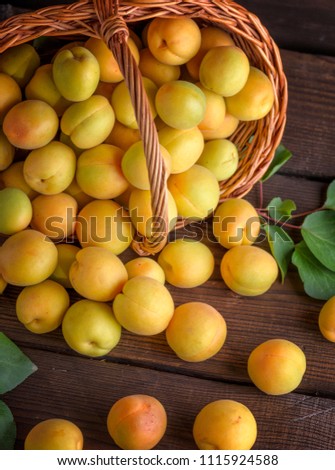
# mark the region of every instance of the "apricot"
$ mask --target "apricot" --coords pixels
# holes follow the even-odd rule
[[[215,175],[218,181],[222,181],[227,179],[234,175],[238,167],[239,159],[238,149],[235,144],[227,139],[217,139],[205,143],[203,152],[196,163],[207,168]]]
[[[121,81],[115,88],[111,97],[111,103],[115,113],[116,119],[124,125],[133,129],[138,129],[138,124],[135,112],[129,91],[125,81]],[[153,120],[157,114],[155,106],[155,99],[158,88],[156,84],[153,81],[146,77],[142,77],[143,84],[149,103],[151,113]]]
[[[70,137],[73,144],[80,149],[87,149],[103,143],[110,133],[114,125],[115,119],[115,114],[107,98],[100,95],[93,95],[87,99],[73,104],[67,108],[62,117],[60,123],[61,131]]]
[[[19,162],[14,162],[5,170],[1,174],[1,178],[2,182],[5,187],[10,187],[17,188],[23,191],[28,196],[31,201],[38,193],[29,186],[24,177],[23,169],[24,167],[24,161],[17,161]]]
[[[209,403],[203,407],[197,415],[194,422],[193,429],[193,436],[197,446],[201,450],[250,450],[253,446],[257,437],[257,423],[253,414],[248,407],[238,401],[227,399],[221,399]]]
[[[2,130],[1,128],[0,130],[0,171],[2,171],[8,168],[12,163],[14,159],[15,153],[15,147],[10,143],[5,135]]]
[[[193,57],[199,50],[201,42],[201,37],[200,30],[196,22],[190,18],[186,17],[172,18],[155,17],[150,23],[147,32],[147,41],[148,47],[156,59],[165,64],[176,65],[180,65],[184,64]]]
[[[32,202],[33,215],[31,221],[31,227],[47,235],[51,240],[60,241],[68,240],[74,234],[78,207],[77,201],[73,197],[66,193],[63,192],[51,195],[38,195]]]
[[[25,100],[13,106],[6,115],[3,122],[3,131],[9,141],[12,145],[21,149],[32,150],[45,146],[54,138],[58,130],[59,120],[55,110],[48,104],[40,100]]]
[[[227,331],[226,323],[223,317],[215,308],[208,304],[203,302],[189,302],[180,305],[176,308],[173,316],[166,330],[166,338],[169,345],[179,358],[185,361],[192,362],[196,362],[205,361],[219,352],[225,342]]]
[[[122,159],[121,166],[123,173],[128,181],[133,187],[144,190],[150,190],[150,184],[146,156],[144,152],[143,141],[138,141],[129,147]],[[166,177],[168,177],[171,171],[171,157],[168,151],[160,144],[160,151],[165,165],[166,173]]]
[[[150,79],[159,87],[165,83],[174,80],[178,80],[180,76],[181,70],[179,65],[175,65],[165,64],[155,58],[151,52],[149,48],[145,48],[140,51],[140,55],[139,68],[143,76],[144,76]]]
[[[128,274],[128,278],[130,279],[137,276],[142,276],[149,277],[155,279],[165,285],[165,274],[158,262],[151,258],[143,256],[129,260],[125,265]]]
[[[214,257],[210,249],[202,242],[190,239],[182,239],[180,238],[167,244],[160,253],[157,261],[164,271],[166,279],[171,285],[182,288],[189,288],[196,287],[206,282],[211,276],[214,270],[215,262]]]
[[[335,295],[326,301],[322,307],[320,311],[318,319],[318,323],[320,331],[324,338],[331,342],[335,342]]]
[[[106,355],[117,346],[121,337],[121,326],[116,320],[111,307],[105,302],[99,302],[87,299],[81,299],[71,305],[66,312],[62,322],[62,333],[65,341],[71,349],[80,354],[91,357],[100,357]]]
[[[18,320],[30,331],[34,333],[41,334],[50,332],[58,328],[61,324],[64,316],[70,304],[70,299],[67,290],[60,284],[52,280],[48,279],[36,285],[24,287],[19,294],[16,301],[16,312]]]
[[[28,227],[31,221],[33,213],[31,201],[27,195],[22,190],[15,188],[5,188],[0,191],[0,211],[1,215],[0,224],[0,234],[11,235]]]
[[[126,190],[129,184],[122,171],[121,167],[121,163],[124,152],[119,148],[113,145],[105,144],[100,145],[82,152],[77,161],[76,180],[81,189],[87,194],[96,199],[111,199],[120,195]]]
[[[128,274],[126,269],[120,258],[109,250],[103,247],[91,246],[79,250],[76,254],[76,258],[72,264],[69,271],[69,277],[72,287],[83,297],[93,300],[104,302],[108,302],[114,299],[117,294],[121,291],[128,278]]]
[[[155,99],[155,104],[158,115],[168,126],[179,129],[189,129],[198,125],[204,119],[206,108],[206,98],[202,90],[194,84],[185,80],[176,80],[163,84],[157,91]]]
[[[0,248],[0,261],[1,273],[6,282],[13,285],[20,286],[24,286],[33,285],[43,281],[49,277],[56,267],[57,263],[58,254],[56,246],[50,239],[40,232],[32,229],[25,229],[10,236],[4,242]]]
[[[120,254],[128,248],[133,238],[134,230],[129,215],[128,211],[117,203],[111,200],[93,200],[81,209],[78,215],[76,227],[76,233],[78,240],[82,247],[93,246],[101,246],[110,250],[115,254]]]
[[[200,29],[201,38],[201,42],[199,50],[196,55],[187,62],[186,65],[187,70],[191,78],[195,81],[199,80],[199,71],[201,62],[208,50],[214,47],[229,45],[234,45],[234,42],[229,34],[223,30],[217,27],[212,26],[208,26]]]
[[[202,152],[204,147],[204,140],[200,130],[196,127],[189,129],[181,130],[183,129],[176,129],[165,125],[158,133],[159,142],[169,153],[171,157],[171,174],[180,173],[187,170],[196,163]]]
[[[248,360],[248,374],[255,386],[265,393],[271,395],[281,395],[289,393],[296,389],[302,381],[306,368],[306,360],[304,352],[294,343],[285,339],[279,339],[275,338],[266,341],[258,345],[250,354]]]
[[[0,73],[0,88],[2,91],[0,97],[0,124],[2,123],[5,115],[15,104],[19,103],[22,99],[22,93],[20,88],[16,81],[9,75],[4,73]]]
[[[238,294],[245,296],[255,296],[260,295],[269,290],[272,285],[276,280],[278,276],[278,266],[273,256],[263,249],[255,246],[241,245],[232,248],[225,253],[222,259],[220,268],[222,277],[226,285],[233,291]]]
[[[219,202],[220,194],[219,184],[214,174],[206,168],[196,164],[184,172],[177,174],[173,174],[168,178],[167,185],[176,203],[179,215],[186,218],[202,219],[208,216],[217,206]]]
[[[147,237],[152,237],[157,229],[157,220],[154,219],[151,203],[151,191],[134,188],[130,193],[129,202],[129,214],[135,229],[137,231],[141,234]],[[167,193],[167,211],[168,225],[167,230],[170,231],[175,227],[178,216],[176,204],[169,190]]]
[[[104,82],[111,83],[115,83],[119,82],[123,80],[123,76],[121,72],[118,64],[116,60],[112,51],[108,47],[103,40],[99,38],[95,38],[91,37],[86,41],[85,46],[94,55],[98,62],[100,70],[100,80]],[[128,46],[133,56],[136,63],[139,64],[139,53],[138,48],[133,38],[129,37],[127,41]]]
[[[260,70],[254,67],[250,67],[250,72],[247,81],[242,89],[233,96],[226,98],[226,104],[228,112],[233,115],[238,119],[242,121],[247,121],[258,120],[264,117],[269,113],[273,106],[275,97],[272,83],[266,74]]]
[[[213,130],[217,129],[221,124],[224,120],[226,112],[226,107],[224,98],[222,96],[207,89],[199,82],[195,84],[203,91],[206,98],[206,104],[205,113],[202,121],[198,125],[199,130],[207,130],[205,129]]]
[[[115,120],[115,123],[111,132],[104,142],[105,143],[117,146],[118,147],[125,151],[133,144],[141,140],[141,136],[139,130],[128,127],[121,123],[117,120]]]
[[[174,301],[168,289],[159,281],[150,277],[140,276],[129,279],[125,284],[121,293],[117,294],[113,303],[113,310],[116,318],[125,329],[133,333],[140,335],[149,336],[158,334],[164,331],[168,325],[173,315],[174,309]]]
[[[74,46],[74,47],[63,49],[58,52],[53,60],[52,69],[52,74],[55,85],[63,97],[68,100],[74,102],[78,102],[86,100],[92,96],[100,80],[100,72],[99,63],[94,55],[86,48],[82,46]]]
[[[31,151],[24,161],[23,172],[25,180],[32,189],[42,194],[53,195],[64,191],[70,184],[75,176],[76,166],[76,156],[73,150],[68,146],[58,141],[53,141],[48,144],[40,148]]]
[[[249,75],[250,66],[248,58],[241,48],[231,45],[227,46],[220,46],[211,48],[205,55],[201,62],[199,73],[200,82],[203,86],[216,93],[225,97],[233,96],[242,89],[246,83]]]
[[[79,427],[69,420],[63,419],[54,418],[46,420],[40,422],[31,429],[25,439],[24,444],[24,450],[83,450],[83,435]]]
[[[111,98],[111,96],[117,84],[115,83],[110,83],[104,82],[100,80],[97,87],[94,92],[95,93],[93,94],[105,96],[109,101]]]
[[[36,50],[31,44],[26,43],[24,44],[20,44],[9,48],[0,54],[0,71],[9,75],[16,81],[18,85],[22,88],[28,83],[34,72],[40,64],[40,58]]]
[[[53,81],[52,68],[52,64],[44,64],[37,68],[34,74],[25,87],[25,95],[26,99],[36,99],[44,101],[50,105],[56,112],[60,117],[71,103],[71,101],[65,99],[61,94]]]
[[[223,120],[220,124],[216,129],[201,129],[201,131],[205,141],[217,139],[222,139],[230,137],[236,130],[239,124],[239,120],[235,117],[230,114],[226,111],[225,116]]]
[[[238,198],[229,198],[221,203],[217,208],[214,214],[212,226],[213,228],[213,234],[221,245],[228,249],[240,245],[252,245],[256,240],[260,232],[260,220],[256,210],[246,199]]]
[[[58,253],[58,259],[56,267],[52,274],[50,275],[50,279],[60,284],[66,288],[73,288],[69,278],[69,274],[70,268],[72,264],[76,259],[76,255],[80,249],[78,246],[68,243],[57,243],[56,246]]]
[[[161,402],[154,397],[148,395],[138,394],[123,397],[115,402],[108,413],[107,420],[107,428],[111,437],[119,448],[126,450],[149,450],[155,447],[165,434],[167,425],[167,417],[165,409]]]

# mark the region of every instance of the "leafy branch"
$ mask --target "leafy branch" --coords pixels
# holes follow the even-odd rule
[[[328,186],[326,200],[321,207],[305,212],[292,214],[297,208],[295,202],[290,199],[283,200],[279,197],[273,198],[266,207],[263,207],[263,183],[278,171],[289,159],[292,155],[284,146],[280,145],[270,166],[260,183],[260,207],[257,211],[262,221],[262,226],[266,234],[270,249],[278,264],[283,283],[291,262],[296,267],[303,283],[305,292],[311,297],[322,300],[326,300],[335,295],[335,180]],[[301,239],[296,245],[286,229],[300,231]],[[298,224],[292,223],[295,219],[302,219],[302,223]]]

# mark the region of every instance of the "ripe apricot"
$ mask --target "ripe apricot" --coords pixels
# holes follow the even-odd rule
[[[125,450],[148,450],[154,448],[162,438],[165,433],[167,425],[167,417],[165,409],[159,400],[149,395],[138,394],[123,397],[114,403],[109,412],[107,418],[107,427],[110,435],[118,447]]]
[[[125,265],[128,275],[128,279],[132,278],[136,276],[142,276],[151,277],[157,280],[163,284],[165,283],[165,275],[163,270],[156,260],[148,257],[141,256],[128,261]]]
[[[221,245],[228,249],[240,245],[252,245],[256,240],[260,231],[260,220],[256,210],[247,200],[239,198],[231,198],[222,202],[216,209],[213,218],[213,234]]]
[[[328,341],[335,342],[335,295],[325,302],[319,314],[318,323],[320,331],[322,334]]]
[[[40,422],[31,429],[25,439],[24,446],[25,450],[83,450],[83,435],[79,427],[69,420],[53,418]]]
[[[250,450],[253,446],[257,437],[257,424],[254,416],[250,409],[243,404],[234,400],[226,399],[221,399],[212,402],[203,407],[198,414],[195,419],[193,427],[193,436],[198,448],[202,450]]]
[[[268,340],[258,345],[250,354],[248,360],[248,371],[251,381],[262,391],[270,395],[280,395],[289,393],[297,388],[301,382],[306,369],[306,360],[304,352],[298,346],[292,342],[284,339],[276,339]]]
[[[171,285],[182,288],[189,288],[196,287],[204,283],[209,279],[213,272],[215,263],[213,254],[209,248],[202,242],[190,239],[177,239],[167,244],[160,253],[158,258],[158,262],[164,271],[166,279]]]
[[[197,362],[206,360],[218,353],[225,341],[227,332],[226,323],[222,315],[212,306],[203,302],[189,302],[180,305],[176,308],[172,318],[166,330],[166,338],[169,345],[179,358],[185,361],[192,362]]]
[[[229,288],[238,294],[246,296],[254,296],[263,294],[268,290],[276,280],[278,275],[278,266],[273,256],[263,249],[255,246],[242,245],[236,246],[228,250],[224,255],[221,262],[221,274],[224,281]]]

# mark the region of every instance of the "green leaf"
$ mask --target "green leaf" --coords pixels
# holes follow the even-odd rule
[[[0,450],[13,450],[16,438],[16,427],[12,413],[8,407],[4,402],[0,400]]]
[[[296,210],[296,205],[294,201],[290,199],[283,200],[279,197],[274,197],[270,202],[267,207],[269,214],[271,218],[282,223],[290,219],[293,211]]]
[[[335,271],[335,211],[327,210],[321,210],[323,211],[318,211],[311,214],[306,217],[302,225],[301,233],[303,238],[310,250],[314,255],[324,266],[333,271]]]
[[[11,390],[21,383],[31,374],[37,370],[36,366],[6,335],[0,332],[0,394],[3,394]]]
[[[325,209],[328,209],[335,210],[335,179],[328,187],[327,191],[327,195],[326,200],[324,206]]]
[[[277,148],[273,159],[267,170],[261,179],[262,183],[268,179],[276,173],[292,156],[292,153],[281,144],[277,147]]]
[[[290,236],[286,232],[283,228],[275,225],[270,225],[266,224],[264,227],[272,254],[277,262],[281,273],[282,284],[283,283],[290,263],[292,254],[294,249],[294,243]]]
[[[326,300],[335,295],[335,273],[327,268],[322,264],[318,260],[309,249],[305,242],[303,241],[296,245],[292,258],[292,262],[298,269],[299,274],[304,286],[305,291],[310,297],[321,300]]]

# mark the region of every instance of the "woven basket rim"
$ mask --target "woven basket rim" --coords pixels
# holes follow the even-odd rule
[[[160,16],[168,17],[185,16],[192,18],[201,25],[210,25],[219,27],[227,31],[232,37],[236,45],[242,48],[247,55],[251,64],[263,70],[271,80],[275,93],[275,103],[269,114],[259,121],[241,123],[236,131],[230,138],[237,146],[243,157],[236,172],[230,179],[220,183],[220,201],[232,197],[244,197],[260,179],[270,165],[276,149],[280,143],[285,129],[288,94],[286,77],[284,72],[279,49],[269,32],[262,24],[258,17],[237,3],[231,0],[209,0],[167,1],[160,0],[148,3],[143,0],[116,3],[111,0],[81,0],[76,3],[50,6],[31,12],[19,14],[0,22],[0,53],[10,47],[31,41],[41,36],[56,36],[69,39],[75,36],[102,37],[123,65],[126,81],[131,82],[130,93],[133,97],[134,102],[139,102],[138,121],[143,140],[149,149],[150,157],[148,161],[149,176],[152,192],[152,203],[153,213],[167,228],[167,191],[163,160],[157,147],[157,132],[145,109],[147,100],[141,82],[140,74],[130,56],[126,41],[128,35],[127,28]],[[135,248],[139,254],[153,254],[161,250],[167,240],[168,232],[161,225],[161,232],[151,240],[139,239]],[[180,220],[176,227],[182,227],[188,221]]]

